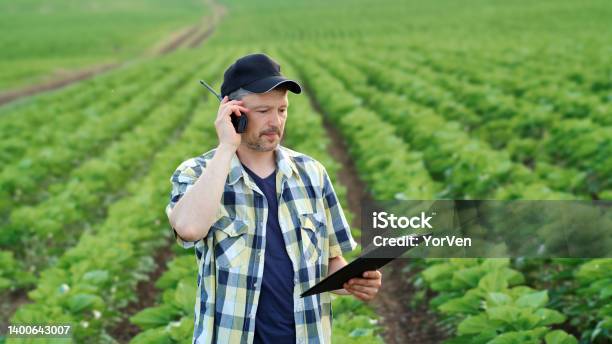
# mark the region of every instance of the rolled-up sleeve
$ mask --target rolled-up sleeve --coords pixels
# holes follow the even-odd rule
[[[177,203],[181,198],[195,183],[198,177],[193,160],[189,160],[184,162],[175,170],[170,179],[172,186],[169,202],[166,207],[166,213],[169,219],[172,210]],[[172,229],[176,240],[178,244],[187,249],[195,246],[200,241],[188,241],[181,238],[173,227]],[[199,166],[197,170],[201,169]]]
[[[353,238],[347,221],[328,174],[326,170],[323,167],[323,173],[324,177],[323,182],[323,192],[326,222],[328,224],[329,248],[329,258],[333,258],[347,253],[353,250],[357,247],[357,243]],[[332,228],[329,228],[330,223]]]

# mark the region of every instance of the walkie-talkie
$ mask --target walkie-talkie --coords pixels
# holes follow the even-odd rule
[[[247,117],[244,113],[241,112],[241,116],[237,116],[237,115],[233,113],[230,115],[231,119],[231,121],[237,133],[241,133],[245,132],[247,125],[248,122]],[[219,101],[222,101],[222,97],[218,94],[206,83],[202,80],[200,80],[200,83],[205,87],[219,99]]]

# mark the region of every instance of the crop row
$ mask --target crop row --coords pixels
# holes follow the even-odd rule
[[[539,310],[535,313],[542,316],[546,314],[558,319],[558,324],[580,336],[581,343],[603,343],[612,340],[612,291],[610,287],[612,279],[612,259],[561,259],[545,260],[539,259],[517,260],[513,264],[516,268],[511,268],[506,260],[471,260],[452,259],[450,260],[429,260],[430,267],[423,272],[423,277],[429,287],[437,291],[438,295],[430,304],[441,313],[445,321],[457,324],[467,317],[472,319],[462,326],[481,325],[482,335],[489,330],[500,331],[503,327],[523,331],[528,324],[538,324],[536,320],[525,308],[544,307],[550,310]],[[492,294],[482,288],[491,273],[499,275],[492,279],[503,280],[502,295]],[[513,283],[523,281],[537,289],[549,289],[539,293],[539,297],[523,295],[535,293],[533,289],[521,287],[512,288]],[[475,332],[471,333],[464,327],[459,335],[467,335],[465,339],[474,340]],[[531,337],[523,337],[513,334],[514,342],[525,342]],[[486,316],[478,313],[480,308],[488,310]],[[571,338],[560,343],[576,343]],[[495,272],[501,266],[505,273]],[[503,304],[503,308],[493,308]],[[494,313],[500,309],[499,315]]]
[[[476,52],[474,48],[442,45],[433,47],[411,43],[405,44],[390,40],[385,42],[372,42],[378,51],[391,51],[444,73],[452,72],[472,83],[485,84],[502,89],[507,93],[537,101],[550,102],[554,107],[562,104],[555,104],[558,96],[564,97],[570,95],[578,101],[581,95],[593,95],[599,97],[585,97],[590,101],[605,103],[610,101],[608,97],[611,85],[609,71],[606,67],[609,63],[610,58],[595,51],[584,51],[582,55],[565,51],[537,51],[521,46],[522,51],[515,49],[511,52],[497,50],[495,46]]]
[[[419,52],[420,59],[435,70],[443,74],[450,73],[455,73],[472,83],[491,86],[502,90],[506,93],[529,100],[536,103],[550,105],[553,111],[570,118],[593,116],[597,117],[596,122],[603,124],[612,124],[610,118],[603,116],[610,105],[609,93],[612,86],[609,77],[605,71],[605,61],[599,61],[599,66],[595,65],[590,68],[585,68],[579,65],[584,61],[572,61],[565,64],[559,64],[561,59],[556,59],[555,63],[543,62],[541,58],[536,58],[505,62],[494,58],[485,58],[453,53],[427,53]]]
[[[584,329],[586,327],[583,337],[588,335],[603,336],[607,336],[609,332],[609,311],[604,306],[604,310],[597,306],[598,305],[604,304],[608,297],[607,294],[602,293],[598,295],[594,292],[593,288],[589,289],[593,299],[591,307],[582,307],[580,313],[582,316],[578,315],[579,312],[574,312],[575,318],[570,318],[569,321],[572,322],[581,317],[585,317],[591,319],[591,324],[594,320],[597,323],[590,328],[587,326],[583,326]],[[365,82],[360,82],[359,74],[352,70],[344,70],[344,73],[335,74],[340,75],[349,76],[354,79],[347,85],[357,85],[363,89],[359,94],[365,98],[376,93],[362,86]],[[557,299],[560,293],[563,297],[571,299],[578,295],[587,293],[583,285],[580,289],[576,288],[568,288],[557,290],[553,290],[553,294]],[[420,134],[428,130],[430,134],[438,132],[445,127],[442,125],[434,125],[428,129],[424,127],[418,127],[414,129],[422,131],[417,133]],[[572,339],[566,336],[565,334],[556,332],[555,334],[550,335],[549,341],[554,342],[557,340],[567,340],[572,343]],[[529,194],[521,194],[519,193],[512,196],[524,199],[543,197],[541,196],[537,197],[529,196]],[[603,285],[608,279],[600,276],[599,285]],[[391,117],[392,113],[385,113],[385,111],[380,111],[384,117]],[[325,80],[319,87],[324,87],[325,84],[331,84],[330,80]],[[335,93],[330,89],[321,91],[324,93]],[[548,193],[543,195],[554,199],[553,194]],[[570,314],[569,312],[565,312],[565,308],[570,306],[565,306],[559,309],[564,311],[564,313]],[[542,334],[542,338],[544,338],[543,334],[539,332],[531,334],[538,336]],[[557,318],[556,322],[561,322],[566,319]],[[507,335],[510,338],[520,335],[516,334]],[[452,153],[449,149],[449,157],[457,155]],[[389,102],[389,104],[397,105],[400,102]],[[402,126],[400,121],[394,122],[398,126]],[[523,312],[537,311],[535,309],[528,311],[523,310]],[[383,103],[380,103],[380,109],[383,109]],[[464,197],[460,193],[457,197]],[[475,338],[470,338],[466,341],[473,340]],[[315,78],[320,80],[320,75]],[[599,267],[599,271],[603,271],[603,269]],[[546,294],[546,300],[548,300],[548,294]],[[497,329],[498,333],[503,330]],[[424,141],[431,144],[431,141]],[[413,125],[417,126],[416,121]],[[325,65],[329,67],[330,63]],[[529,191],[529,188],[523,190]],[[519,337],[524,339],[528,337]],[[394,109],[398,109],[396,105]],[[346,119],[348,123],[350,120]],[[563,197],[570,197],[568,195]]]
[[[22,153],[23,159],[6,167],[0,174],[0,187],[2,199],[0,206],[0,214],[4,214],[19,205],[37,202],[52,195],[59,190],[48,190],[51,195],[42,191],[50,184],[60,185],[69,175],[69,171],[91,158],[108,147],[108,143],[116,139],[146,119],[146,115],[163,101],[161,96],[173,91],[189,74],[190,70],[184,66],[183,70],[177,70],[175,75],[165,78],[168,72],[167,68],[152,68],[145,73],[141,73],[144,83],[127,86],[119,89],[122,93],[116,97],[111,97],[108,101],[96,102],[92,117],[84,119],[81,112],[54,114],[60,118],[56,123],[61,127],[49,126],[49,130],[58,130],[53,135],[54,139],[46,143],[29,146],[28,150]],[[62,118],[80,119],[83,124],[73,130],[60,129],[63,124]],[[23,145],[29,145],[29,141],[24,141]],[[147,86],[153,82],[152,88]],[[37,128],[30,128],[32,132]]]
[[[104,209],[104,199],[114,190],[119,192],[125,178],[130,178],[148,163],[148,157],[155,152],[156,147],[164,143],[166,138],[176,128],[182,127],[181,122],[190,112],[175,113],[167,114],[168,110],[155,95],[162,94],[171,94],[177,91],[177,86],[184,85],[186,79],[195,68],[191,68],[154,86],[147,92],[143,92],[143,98],[125,107],[120,108],[107,117],[110,127],[99,129],[107,135],[112,134],[113,126],[121,122],[123,118],[131,118],[139,123],[134,129],[123,134],[109,146],[104,146],[105,150],[102,155],[91,158],[74,170],[64,170],[63,172],[68,178],[50,186],[49,197],[40,203],[30,206],[24,206],[13,209],[3,229],[4,233],[15,233],[15,236],[7,235],[3,237],[3,246],[11,246],[20,240],[25,239],[33,234],[42,235],[52,238],[68,225],[75,221],[87,219],[83,215],[98,212]],[[51,166],[42,163],[31,170],[43,175],[53,173]],[[63,147],[66,154],[80,151],[74,146]],[[90,132],[78,133],[82,141],[90,142],[81,136]],[[167,116],[175,116],[171,121]],[[80,154],[88,154],[87,149]],[[155,96],[150,98],[144,95]]]
[[[359,70],[349,65],[326,63],[326,68],[332,71],[333,75],[343,82],[348,91],[358,96],[362,103],[362,107],[369,108],[374,113],[392,125],[396,133],[415,150],[422,152],[425,167],[435,180],[443,181],[446,186],[437,197],[464,198],[493,197],[497,199],[511,199],[515,198],[534,199],[574,199],[571,195],[553,191],[522,164],[514,164],[506,152],[493,150],[484,143],[470,138],[456,122],[445,120],[432,110],[414,103],[404,96],[388,92],[383,93],[375,87],[369,86],[365,75]],[[310,56],[315,60],[319,60],[315,54]],[[419,199],[414,195],[410,195],[410,199]],[[347,97],[344,93],[341,97]]]
[[[551,326],[562,324],[568,318],[558,311],[547,307],[549,300],[548,292],[544,290],[539,291],[524,285],[524,276],[518,270],[511,268],[509,259],[452,259],[432,261],[429,267],[421,273],[430,288],[438,293],[430,305],[444,316],[444,320],[456,326],[456,336],[447,342],[456,344],[465,343],[475,344],[526,343],[541,343],[542,339],[547,344],[577,344],[577,339],[561,330],[552,330]]]
[[[410,77],[404,75],[402,79],[405,94],[418,93],[418,90],[408,89],[415,84],[407,82],[414,74],[423,76],[429,84],[426,86],[429,90],[434,84],[443,86],[470,109],[474,110],[476,116],[465,115],[465,111],[455,114],[456,120],[463,119],[467,127],[476,127],[477,135],[502,148],[507,146],[513,156],[528,161],[538,169],[541,163],[544,167],[538,171],[542,175],[551,170],[554,163],[558,167],[553,171],[566,176],[556,183],[583,193],[592,194],[608,191],[612,188],[611,167],[608,157],[612,152],[610,142],[612,135],[610,109],[605,104],[592,109],[583,109],[580,114],[559,115],[557,110],[547,105],[543,101],[535,102],[525,101],[520,97],[508,96],[487,85],[472,85],[452,75],[449,71],[429,72],[423,66],[393,59],[381,61],[383,65],[398,65],[399,69],[409,71]],[[429,97],[429,101],[437,101],[438,97]],[[559,147],[559,142],[564,142],[566,147]],[[579,126],[579,131],[571,129]],[[447,112],[454,109],[444,108]]]
[[[0,120],[0,136],[7,138],[0,143],[0,164],[11,164],[17,159],[23,158],[23,154],[32,148],[43,144],[52,145],[57,139],[81,125],[87,121],[98,116],[103,116],[109,106],[116,105],[143,88],[147,79],[147,75],[142,73],[145,68],[122,69],[119,75],[116,71],[109,74],[83,81],[76,86],[71,86],[61,90],[29,99],[24,103],[4,108]],[[156,75],[148,75],[152,78]]]
[[[502,98],[491,96],[491,92],[482,89],[469,91],[464,90],[470,85],[456,84],[452,92],[442,89],[436,85],[433,76],[423,77],[419,67],[413,66],[414,70],[409,74],[397,69],[389,69],[390,62],[374,62],[348,58],[352,64],[363,70],[369,80],[381,90],[401,94],[426,107],[430,107],[447,119],[462,124],[471,134],[487,142],[495,150],[508,150],[513,161],[518,161],[534,168],[536,174],[553,188],[565,192],[569,191],[586,197],[606,191],[612,183],[608,175],[606,154],[612,149],[607,143],[612,136],[610,129],[586,124],[587,120],[578,120],[572,119],[560,121],[555,120],[550,112],[540,111],[536,108],[515,108],[512,99],[505,103]],[[577,136],[568,129],[577,122],[593,131],[582,130]],[[465,105],[456,101],[455,95],[461,96],[470,93],[473,101]],[[560,151],[558,141],[566,142],[570,136],[576,140],[568,144],[566,150]],[[574,161],[567,161],[566,156],[574,157]],[[582,160],[588,156],[592,157],[587,162]],[[579,143],[582,149],[576,149]],[[578,160],[576,155],[583,159]]]
[[[15,209],[11,216],[10,221],[2,230],[8,235],[3,236],[3,245],[21,257],[20,261],[24,269],[34,271],[54,263],[55,257],[77,240],[81,234],[105,216],[108,206],[119,197],[134,190],[125,189],[125,183],[138,177],[151,163],[151,157],[184,129],[188,118],[192,116],[197,94],[201,91],[195,83],[189,83],[186,78],[190,73],[179,75],[173,83],[162,83],[167,89],[163,93],[167,95],[177,94],[174,98],[153,110],[142,124],[108,147],[104,154],[89,161],[71,172],[69,182],[56,188],[58,192],[39,204]],[[178,92],[185,88],[187,92],[185,97],[179,97]],[[197,71],[197,66],[191,66],[187,73]]]

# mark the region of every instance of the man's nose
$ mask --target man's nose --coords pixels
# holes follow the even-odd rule
[[[269,121],[269,124],[278,127],[279,129],[282,122],[282,118],[281,114],[279,110],[275,110],[277,111],[272,111],[272,117]]]

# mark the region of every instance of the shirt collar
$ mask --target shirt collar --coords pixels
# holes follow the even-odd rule
[[[287,178],[291,177],[293,172],[298,173],[295,163],[287,153],[284,147],[279,144],[274,150],[275,154],[275,159],[278,170],[283,176]],[[243,179],[248,180],[246,176],[247,173],[244,169],[235,151],[231,159],[230,170],[227,180],[227,183],[231,185],[235,184],[240,178],[245,178]]]

